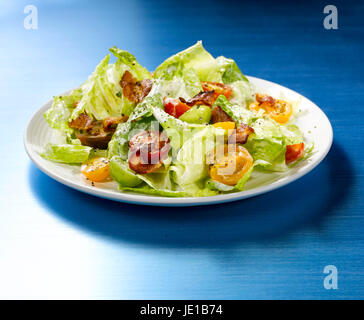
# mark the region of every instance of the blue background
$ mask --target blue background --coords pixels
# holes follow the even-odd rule
[[[0,5],[0,100],[2,139],[0,163],[1,172],[0,195],[0,298],[15,298],[228,299],[307,299],[364,298],[364,216],[363,181],[364,85],[363,74],[364,4],[359,1],[331,2],[311,1],[147,1],[33,1],[2,1]],[[95,198],[70,189],[52,180],[37,169],[28,158],[22,145],[24,129],[32,114],[51,97],[81,84],[107,52],[108,47],[116,45],[135,54],[140,63],[152,70],[165,58],[201,39],[214,56],[223,55],[234,58],[245,74],[263,78],[290,87],[318,104],[328,116],[334,128],[334,141],[331,151],[321,165],[302,179],[274,192],[254,198],[229,204],[190,208],[166,208],[135,206]],[[339,30],[325,30],[323,26],[325,4],[336,4],[339,15]],[[339,273],[338,290],[326,290],[323,285],[324,275],[323,270],[326,265],[335,265]],[[24,30],[24,7],[29,3],[38,7],[38,30]]]

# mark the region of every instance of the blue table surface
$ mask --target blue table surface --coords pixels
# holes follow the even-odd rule
[[[0,88],[2,140],[0,198],[0,298],[183,299],[311,299],[364,298],[364,199],[363,195],[364,73],[363,57],[364,45],[363,1],[337,1],[339,30],[326,30],[323,26],[323,9],[327,2],[319,1],[147,1],[32,1],[38,9],[38,30],[26,30],[23,26],[25,1],[9,1],[0,3]],[[276,191],[250,199],[222,205],[188,208],[164,208],[129,205],[96,198],[73,190],[49,178],[32,164],[23,147],[24,129],[32,114],[53,96],[81,84],[113,44],[134,53],[141,64],[152,70],[164,59],[200,39],[214,56],[223,55],[234,58],[244,73],[276,82],[297,91],[317,103],[328,116],[334,129],[334,143],[326,159],[312,172],[298,181]],[[326,290],[323,285],[325,265],[336,265],[338,272],[338,290]]]

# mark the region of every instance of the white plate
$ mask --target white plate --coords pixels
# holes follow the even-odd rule
[[[116,182],[97,183],[93,186],[85,180],[80,172],[79,166],[72,166],[53,162],[43,159],[40,155],[44,146],[51,141],[54,133],[48,126],[42,115],[51,106],[52,101],[48,102],[34,114],[26,129],[24,140],[26,151],[38,168],[54,179],[72,188],[97,196],[113,200],[137,204],[169,206],[190,206],[212,204],[238,200],[258,195],[276,189],[296,180],[309,172],[319,164],[327,154],[332,144],[333,134],[331,125],[328,119],[321,109],[308,99],[289,89],[271,82],[253,77],[248,77],[251,82],[258,88],[260,92],[268,93],[276,97],[282,96],[286,99],[300,101],[300,115],[297,120],[297,125],[301,128],[307,143],[314,141],[315,151],[310,158],[300,163],[295,167],[284,173],[268,173],[259,177],[259,181],[251,178],[246,185],[246,191],[207,197],[171,198],[122,192],[118,191]],[[258,183],[260,187],[255,187]]]

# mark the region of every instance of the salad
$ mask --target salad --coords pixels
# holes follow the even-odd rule
[[[309,156],[313,147],[305,145],[303,134],[295,123],[297,116],[297,102],[288,101],[256,90],[243,74],[233,59],[222,57],[215,58],[207,52],[200,42],[168,58],[152,72],[140,65],[131,53],[114,47],[110,49],[110,53],[102,60],[83,85],[66,95],[55,97],[51,108],[46,111],[44,116],[49,126],[57,132],[57,141],[46,145],[41,156],[49,160],[79,166],[85,181],[101,183],[116,180],[120,191],[132,192],[170,197],[200,197],[242,191],[248,179],[254,179],[251,173],[285,172],[301,160]],[[116,63],[109,63],[111,53],[116,59]]]

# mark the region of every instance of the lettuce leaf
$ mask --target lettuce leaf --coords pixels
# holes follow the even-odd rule
[[[236,82],[229,84],[232,89],[232,93],[230,98],[230,102],[234,105],[238,105],[242,107],[245,107],[254,100],[253,95],[253,91],[250,83],[242,80],[238,80],[240,81],[234,81]]]
[[[217,181],[210,179],[209,178],[206,182],[206,187],[212,190],[214,190],[222,192],[230,192],[234,190],[234,186],[227,185]]]
[[[144,79],[151,79],[152,77],[150,72],[145,68],[140,65],[137,61],[134,55],[124,50],[119,49],[114,46],[114,47],[109,49],[110,52],[113,53],[117,60],[115,64],[116,69],[121,73],[121,76],[126,70],[130,71],[137,80],[140,81]],[[119,80],[120,81],[121,77]]]
[[[77,106],[72,113],[71,118],[74,119],[81,113],[85,111],[88,115],[92,116],[98,120],[102,120],[110,116],[118,116],[122,113],[121,109],[121,88],[117,81],[121,79],[121,74],[117,72],[115,65],[109,65],[109,61],[110,55],[107,55],[100,63],[85,83],[81,86],[82,92],[82,97]]]
[[[156,69],[154,74],[156,78],[159,78],[161,73],[163,73],[170,68],[176,68],[176,66],[181,65],[188,69],[193,69],[197,74],[200,81],[207,81],[222,82],[220,67],[216,60],[211,54],[206,51],[202,45],[202,41],[198,41],[196,44],[172,56],[166,60]]]
[[[298,144],[303,142],[303,135],[300,129],[295,125],[291,125],[293,124],[289,125],[285,125],[281,126],[281,129],[285,139],[285,144],[287,145]]]
[[[219,56],[221,57],[216,58],[216,62],[217,62],[220,68],[220,72],[222,73],[222,81],[226,84],[231,84],[234,82],[239,81],[243,81],[247,83],[249,83],[248,79],[243,75],[239,68],[234,60],[229,58],[225,58],[224,56]]]
[[[173,183],[171,179],[170,174],[169,168],[162,167],[159,171],[142,175],[138,174],[137,175],[140,179],[144,181],[147,185],[154,189],[159,190],[173,190]]]
[[[303,135],[299,128],[295,125],[281,125],[269,118],[263,118],[255,121],[251,126],[254,128],[255,132],[249,139],[246,145],[246,147],[252,155],[255,161],[255,165],[273,171],[284,171],[288,169],[287,165],[285,163],[285,154],[287,145],[296,144],[303,142]]]
[[[52,106],[46,111],[43,115],[47,122],[50,127],[64,133],[70,137],[74,130],[68,126],[69,119],[72,112],[74,108],[74,103],[78,101],[81,97],[82,91],[79,89],[77,89],[72,91],[69,95],[62,96],[58,96],[54,97]]]
[[[160,95],[156,95],[152,97],[149,96],[145,98],[143,102],[138,105],[133,111],[129,117],[128,121],[118,125],[117,129],[108,145],[108,154],[109,158],[115,155],[119,156],[124,160],[128,159],[129,145],[129,141],[134,135],[143,130],[149,130],[153,127],[155,129],[159,129],[158,123],[153,123],[154,118],[153,115],[153,110],[152,106],[158,109],[163,108],[163,103]]]
[[[125,187],[119,186],[119,190],[124,191],[128,191],[138,193],[153,195],[157,196],[172,197],[184,197],[188,196],[185,192],[181,191],[166,190],[160,189],[157,190],[152,188],[147,185],[145,185],[141,187]]]
[[[157,81],[153,92],[160,92],[164,96],[168,96],[177,98],[182,97],[186,99],[193,96],[202,90],[199,81],[223,82],[232,86],[232,103],[245,106],[247,101],[251,100],[252,94],[251,86],[248,80],[242,73],[233,59],[229,59],[222,56],[215,59],[203,48],[201,40],[194,45],[178,53],[164,61],[156,70],[154,74],[155,79],[163,79],[164,81]]]
[[[212,107],[218,106],[230,116],[236,124],[243,123],[248,125],[255,119],[257,119],[257,117],[254,113],[242,106],[237,104],[233,104],[227,100],[227,99],[224,95],[220,95],[215,102],[214,106]]]
[[[88,115],[92,115],[96,120],[102,120],[110,116],[119,116],[122,114],[129,115],[136,105],[127,99],[122,93],[122,89],[119,83],[123,75],[126,70],[130,71],[137,80],[142,80],[147,78],[151,78],[151,74],[137,62],[133,55],[123,50],[118,49],[114,47],[109,50],[118,58],[115,64],[109,64],[110,55],[108,55],[102,60],[88,79],[81,87],[82,91],[82,97],[77,106],[72,113],[72,119],[74,119],[81,113],[85,111]]]
[[[206,179],[198,181],[197,181],[193,183],[185,185],[182,188],[187,195],[193,197],[205,197],[217,195],[220,193],[218,190],[214,190],[207,187],[206,184]]]
[[[154,118],[159,122],[164,131],[168,136],[170,140],[171,147],[176,151],[183,145],[185,141],[189,140],[194,134],[206,128],[206,125],[188,123],[174,117],[165,112],[163,108],[159,108],[151,105],[151,109],[153,113]]]
[[[57,162],[72,164],[79,164],[84,162],[88,160],[92,148],[87,146],[78,145],[64,144],[54,145],[56,144],[47,144],[44,151],[41,155],[45,159]]]
[[[252,172],[253,172],[254,168],[254,166],[252,166],[244,175],[235,186],[235,189],[239,191],[241,191],[243,190],[246,183],[250,177]]]
[[[114,180],[118,182],[120,186],[127,187],[135,187],[141,184],[143,181],[129,168],[128,163],[118,156],[113,156],[110,161],[110,174],[113,178]]]
[[[216,60],[220,67],[220,71],[222,74],[222,81],[226,84],[230,85],[232,89],[232,94],[230,98],[230,102],[234,105],[235,104],[245,107],[248,102],[253,100],[252,95],[252,89],[251,85],[246,77],[242,73],[233,59],[226,58],[220,55]]]
[[[158,93],[163,97],[167,96],[168,97],[177,98],[182,97],[186,99],[192,97],[198,93],[202,90],[201,84],[198,76],[194,69],[185,67],[181,60],[173,63],[163,66],[156,71],[154,75],[154,79],[155,79],[152,90],[150,94],[151,95]]]
[[[285,155],[286,147],[285,138],[282,132],[280,125],[270,118],[260,118],[249,125],[254,129],[254,134],[249,137],[248,141],[245,145],[255,161],[255,165],[262,167],[269,170],[278,171],[283,171],[286,169],[285,160]]]
[[[152,117],[141,118],[141,119],[137,121],[128,121],[124,123],[119,124],[116,131],[113,136],[108,146],[108,154],[109,158],[115,155],[119,156],[124,160],[128,160],[129,146],[129,140],[136,134],[141,131],[150,129],[152,124]]]
[[[113,156],[110,162],[110,173],[114,180],[118,182],[120,187],[122,188],[139,186],[143,182],[153,189],[158,190],[173,190],[174,186],[170,176],[169,166],[169,162],[167,160],[165,163],[158,171],[152,173],[146,174],[138,174],[132,171],[129,167],[128,162],[124,160],[118,156]]]
[[[204,183],[201,187],[198,182],[200,182],[208,177],[208,170],[206,160],[206,154],[216,146],[216,144],[224,143],[225,133],[223,129],[216,128],[212,126],[208,126],[196,133],[188,140],[184,143],[178,153],[176,158],[171,167],[171,171],[173,171],[173,178],[175,183],[179,185],[182,189],[191,194],[196,194],[204,188]]]
[[[168,161],[157,171],[152,173],[146,174],[141,175],[134,172],[129,168],[128,162],[123,160],[120,156],[113,156],[110,162],[110,173],[114,180],[118,182],[121,188],[133,188],[143,183],[147,185],[151,188],[157,190],[173,190],[174,186],[172,181],[170,177],[169,165]]]

